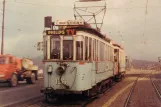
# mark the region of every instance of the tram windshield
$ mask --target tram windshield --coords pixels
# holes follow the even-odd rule
[[[68,37],[64,37],[63,44],[63,60],[72,60],[73,58],[73,37],[71,36],[66,36]]]
[[[76,39],[76,60],[83,60],[83,36],[77,36]]]
[[[50,54],[52,60],[53,59],[61,59],[61,53],[60,55],[61,51],[61,45],[60,45],[62,41],[63,46],[62,44],[62,46],[63,50],[62,48],[62,59],[65,60],[73,60],[73,37],[71,36],[64,36],[63,39],[63,41],[60,40],[60,37],[52,37],[51,40],[51,56]]]
[[[52,38],[51,39],[51,59],[60,59],[60,37],[54,37]]]

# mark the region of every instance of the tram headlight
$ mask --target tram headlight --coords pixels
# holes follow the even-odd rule
[[[50,75],[53,71],[53,69],[52,65],[50,65],[47,67],[47,71]]]
[[[65,73],[65,67],[63,66],[61,66],[57,68],[56,73],[59,75],[61,75]]]

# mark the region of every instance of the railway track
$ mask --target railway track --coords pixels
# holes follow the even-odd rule
[[[61,98],[57,101],[53,103],[49,104],[50,103],[46,103],[44,96],[39,97],[41,98],[36,98],[26,101],[15,104],[8,106],[5,107],[59,107],[57,106],[62,107],[60,106],[65,107],[85,107],[90,103],[101,96],[106,92],[109,92],[110,91],[112,87],[106,90],[101,94],[97,94],[92,97],[88,98],[89,97],[85,97],[70,95],[72,96],[66,96],[62,98]],[[117,84],[115,81],[112,85],[113,86]]]
[[[129,93],[127,98],[124,104],[124,107],[128,107],[133,93],[136,85],[138,81],[138,80],[140,77],[141,76],[137,77],[132,86]],[[161,100],[161,92],[159,91],[159,87],[158,86],[154,81],[153,79],[152,81],[151,75],[153,74],[151,71],[151,74],[150,72],[148,76],[151,82],[153,87],[154,87],[155,91],[157,94],[160,100]]]
[[[154,79],[153,81],[151,77],[150,76],[150,80],[155,90],[155,91],[157,94],[160,100],[161,100],[161,91],[160,93],[158,85],[154,82]]]
[[[134,82],[131,89],[130,90],[130,91],[126,100],[124,104],[124,107],[128,107],[128,106],[130,102],[130,100],[132,96],[132,94],[137,83],[139,78],[141,77],[139,75]]]

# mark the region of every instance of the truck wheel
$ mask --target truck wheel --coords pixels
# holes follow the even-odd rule
[[[16,74],[13,74],[11,78],[10,83],[9,83],[11,87],[13,87],[17,86],[18,82],[18,79]]]
[[[36,70],[35,75],[36,80],[38,80],[38,70],[37,72]]]
[[[33,74],[32,72],[31,77],[26,78],[27,83],[30,84],[34,84],[36,81],[36,76],[34,72]]]

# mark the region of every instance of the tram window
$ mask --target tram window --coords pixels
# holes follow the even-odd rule
[[[108,45],[106,45],[105,50],[106,48],[105,57],[106,62],[108,59],[108,50],[107,49]]]
[[[95,42],[94,47],[95,59],[96,61],[96,40],[94,40],[94,44]]]
[[[111,50],[110,52],[111,47],[109,45],[109,61],[111,61],[111,57],[110,59],[111,55]]]
[[[108,55],[107,51],[108,53],[107,49],[107,45],[105,45],[105,59],[107,62],[108,58],[107,56]]]
[[[95,46],[95,38],[93,41],[93,60],[95,60],[95,49],[96,51]]]
[[[114,60],[114,51],[112,47],[111,50],[112,55],[111,56],[113,62]]]
[[[53,37],[51,40],[51,56],[50,54],[51,58],[52,59],[60,59],[60,38],[58,37]]]
[[[104,43],[100,42],[100,61],[103,61],[104,59],[104,45],[105,47]]]
[[[88,37],[85,37],[85,60],[88,60]]]
[[[110,61],[112,61],[112,47],[110,47]]]
[[[106,61],[106,44],[104,44],[104,61]]]
[[[109,61],[109,47],[108,44],[106,50],[107,48],[107,55],[106,53],[107,57],[107,61]]]
[[[63,60],[72,60],[73,58],[73,40],[64,40],[63,43]]]
[[[98,40],[96,40],[96,59],[98,62]]]
[[[114,61],[117,62],[117,58],[118,57],[114,56]]]
[[[91,58],[92,52],[92,38],[89,38],[89,60],[91,60],[92,56]]]
[[[116,49],[114,49],[114,53],[117,53],[119,51]]]
[[[76,41],[76,60],[83,60],[83,36],[77,36]]]
[[[110,46],[108,46],[108,61],[110,61]]]

